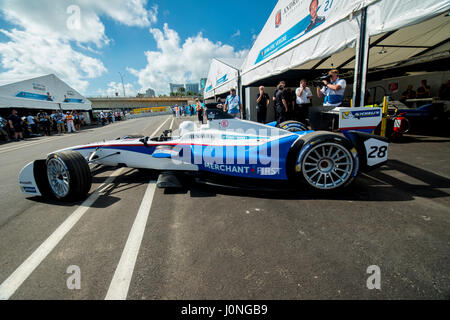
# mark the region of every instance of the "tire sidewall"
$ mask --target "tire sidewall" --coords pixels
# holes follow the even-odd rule
[[[297,156],[294,169],[296,182],[300,181],[309,188],[317,191],[326,192],[330,192],[342,189],[350,185],[354,180],[358,174],[360,165],[359,156],[357,151],[348,139],[341,135],[324,132],[316,132],[310,137],[305,137],[303,145]],[[331,143],[339,145],[345,148],[349,153],[353,162],[353,170],[346,182],[337,188],[331,189],[321,189],[314,186],[309,183],[304,175],[303,168],[303,163],[309,151],[316,147],[326,143]]]
[[[85,196],[89,192],[92,182],[90,174],[90,170],[85,159],[79,153],[71,151],[73,152],[63,152],[50,155],[47,159],[47,165],[51,159],[55,159],[61,162],[64,166],[67,171],[68,176],[69,180],[69,191],[67,195],[63,197],[59,196],[55,193],[51,187],[49,182],[50,191],[52,196],[57,199],[63,201],[75,201],[79,200]]]
[[[307,127],[303,124],[301,122],[293,121],[287,121],[282,123],[277,126],[280,129],[285,130],[291,132],[302,132],[307,131]],[[294,131],[293,129],[298,129]]]

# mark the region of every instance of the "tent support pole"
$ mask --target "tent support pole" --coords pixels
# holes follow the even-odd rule
[[[369,41],[370,39],[367,33],[367,6],[361,11],[361,18],[360,35],[358,40],[357,51],[356,63],[355,68],[355,82],[354,86],[353,99],[355,107],[359,107],[364,106],[365,95],[366,87],[366,79],[368,67],[369,53]]]

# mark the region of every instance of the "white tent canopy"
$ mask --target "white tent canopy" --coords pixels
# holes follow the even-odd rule
[[[53,74],[5,85],[0,87],[0,108],[18,108],[56,110],[80,110],[87,111],[92,110],[91,102],[84,97]],[[49,92],[54,101],[47,101],[47,92]],[[64,94],[67,98],[69,102],[64,102]]]
[[[244,59],[215,58],[212,60],[204,93],[204,96],[206,99],[214,97],[214,96],[223,94],[227,92],[233,88],[238,89],[239,83],[240,70]]]
[[[311,19],[310,10],[311,0],[279,0],[270,17],[255,43],[242,67],[242,85],[247,86],[261,80],[294,69],[328,69],[334,67],[354,69],[357,60],[355,50],[359,43],[362,20],[362,9],[367,8],[366,38],[371,40],[367,45],[369,54],[368,65],[369,69],[388,67],[422,55],[448,55],[448,43],[450,31],[450,17],[446,14],[450,8],[450,0],[415,0],[403,1],[381,0],[349,0],[331,1],[319,0],[318,19],[310,28]]]

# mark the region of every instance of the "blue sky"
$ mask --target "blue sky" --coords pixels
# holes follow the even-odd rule
[[[162,93],[168,93],[168,82],[197,82],[201,76],[206,77],[210,58],[216,57],[243,57],[251,47],[254,36],[260,32],[277,1],[265,0],[247,2],[235,0],[223,1],[165,1],[127,0],[97,0],[96,4],[87,4],[83,1],[58,0],[57,6],[53,0],[34,0],[33,5],[27,0],[0,0],[0,83],[30,76],[54,73],[88,96],[111,95],[121,87],[119,72],[123,72],[128,93],[133,94],[151,87]],[[80,28],[73,32],[66,30],[66,20],[73,15],[66,12],[67,8],[74,3],[80,10]]]

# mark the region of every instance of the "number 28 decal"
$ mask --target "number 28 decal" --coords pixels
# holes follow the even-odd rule
[[[372,151],[369,153],[368,158],[371,159],[381,158],[385,158],[389,147],[385,146],[380,147],[376,146],[372,146],[371,149]]]
[[[367,165],[370,166],[374,166],[383,162],[387,161],[388,157],[388,143],[380,140],[374,139],[370,139],[365,142],[365,144],[367,155]]]

